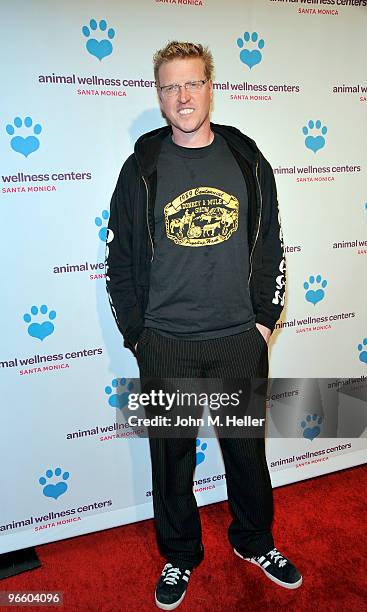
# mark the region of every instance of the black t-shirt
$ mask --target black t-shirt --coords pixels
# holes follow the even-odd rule
[[[149,299],[145,317],[145,325],[164,335],[191,340],[209,339],[240,333],[254,326],[255,320],[248,288],[249,258],[247,225],[248,199],[245,181],[241,171],[223,137],[216,135],[213,141],[209,146],[198,148],[189,148],[176,145],[169,136],[164,142],[159,156],[157,168],[157,192],[155,206],[155,245],[151,271]]]

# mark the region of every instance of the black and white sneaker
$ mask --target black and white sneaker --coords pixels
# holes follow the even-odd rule
[[[179,606],[185,595],[191,572],[189,569],[180,568],[179,566],[175,567],[170,563],[166,563],[164,567],[156,588],[155,595],[155,600],[156,604],[160,609],[167,610],[172,610]]]
[[[301,586],[302,582],[302,576],[295,566],[275,548],[273,548],[267,553],[263,555],[250,558],[244,557],[235,549],[234,550],[235,554],[241,558],[260,567],[270,580],[283,587],[290,589],[295,589]]]

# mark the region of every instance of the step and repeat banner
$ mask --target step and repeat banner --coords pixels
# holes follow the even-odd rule
[[[209,44],[216,64],[213,121],[236,126],[255,140],[275,170],[285,245],[288,281],[286,306],[270,342],[271,390],[268,400],[267,457],[274,487],[365,462],[367,445],[364,403],[367,375],[366,267],[367,255],[367,78],[367,0],[227,0],[159,0],[47,3],[41,0],[2,2],[1,124],[0,128],[2,244],[2,327],[0,357],[2,427],[0,432],[1,466],[0,553],[144,519],[153,515],[148,442],[123,419],[129,393],[137,387],[138,368],[133,355],[125,349],[111,313],[105,287],[104,255],[110,200],[121,166],[141,134],[164,124],[158,108],[152,65],[152,53],[174,38]],[[200,505],[226,499],[225,473],[217,440],[198,434],[194,490]]]

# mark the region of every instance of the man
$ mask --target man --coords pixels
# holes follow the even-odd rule
[[[141,136],[122,169],[112,198],[109,228],[114,235],[107,252],[107,287],[113,311],[126,346],[137,356],[141,378],[248,378],[268,375],[267,343],[284,304],[285,271],[275,183],[271,167],[252,140],[233,127],[210,123],[210,108],[213,95],[213,61],[210,51],[199,44],[172,42],[154,55],[154,69],[160,108],[169,125]],[[157,585],[155,596],[157,607],[167,610],[175,609],[183,600],[192,569],[203,560],[200,519],[192,487],[195,464],[195,439],[155,439],[150,436],[155,523],[160,551],[167,561]],[[230,542],[238,556],[259,566],[272,581],[287,588],[297,588],[303,582],[300,573],[274,546],[271,530],[273,503],[271,483],[265,457],[264,438],[221,438],[220,442],[226,470],[228,500],[234,517],[228,532]]]

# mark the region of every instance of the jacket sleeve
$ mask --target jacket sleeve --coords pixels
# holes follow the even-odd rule
[[[122,167],[110,204],[110,213],[106,243],[106,286],[111,308],[118,327],[124,338],[124,345],[135,353],[134,347],[143,329],[143,323],[135,290],[134,275],[133,244],[133,228],[134,194],[137,187],[138,175],[131,155]]]
[[[286,264],[284,256],[284,247],[278,206],[276,185],[272,169],[268,161],[260,153],[260,182],[262,197],[262,221],[261,225],[262,239],[262,264],[257,273],[256,283],[259,287],[259,304],[256,314],[256,321],[273,331],[275,324],[279,318],[284,307],[286,280]]]

